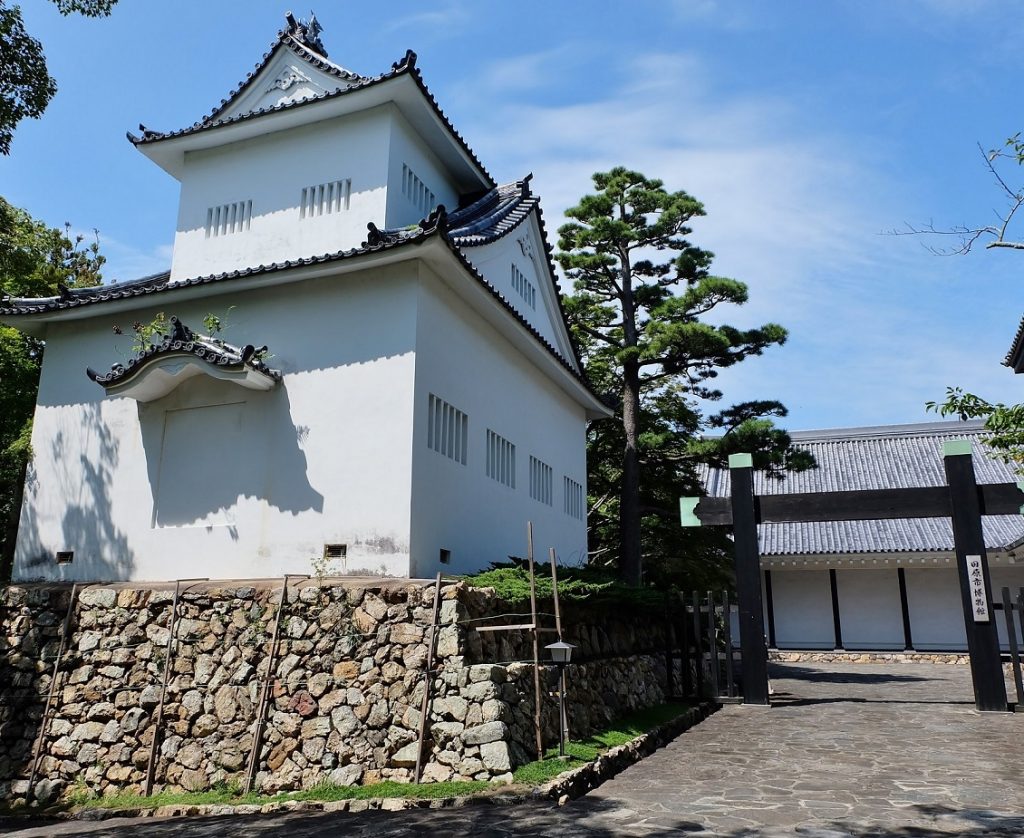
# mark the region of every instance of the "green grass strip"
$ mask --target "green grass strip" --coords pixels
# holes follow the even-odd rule
[[[83,788],[74,791],[63,808],[150,809],[165,806],[236,805],[262,805],[293,800],[324,802],[389,798],[418,799],[435,799],[477,795],[486,791],[499,792],[506,788],[486,781],[450,781],[418,785],[389,781],[360,786],[337,786],[325,781],[309,789],[273,795],[242,794],[236,785],[225,785],[203,792],[161,792],[149,797],[128,793],[94,798]],[[568,760],[558,759],[558,746],[548,749],[545,758],[519,767],[514,773],[514,783],[531,786],[543,784],[565,771],[592,761],[611,748],[624,744],[686,712],[689,706],[681,703],[668,703],[632,712],[602,731],[582,740],[571,740],[566,747]]]

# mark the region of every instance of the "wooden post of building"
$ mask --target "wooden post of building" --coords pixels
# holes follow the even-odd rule
[[[560,643],[564,640],[562,630],[556,563],[557,563],[555,550],[552,546],[549,550],[549,555],[552,577],[553,604],[555,615],[557,637]],[[567,713],[564,700],[560,704],[560,720],[565,742],[569,741],[570,736]],[[559,666],[561,696],[568,696],[567,666]]]
[[[537,611],[533,529],[532,521],[527,523],[527,547],[530,581],[530,591],[531,605],[533,668],[534,692],[534,722],[537,756],[537,760],[544,760],[542,722],[542,700],[539,643],[539,619]]]
[[[991,615],[991,583],[982,529],[980,502],[971,456],[970,440],[955,440],[944,443],[944,463],[949,492],[957,563],[976,705],[978,710],[1007,711],[1008,705],[996,624]]]
[[[731,504],[735,549],[735,567],[739,617],[741,659],[744,704],[769,705],[767,669],[767,650],[764,634],[763,607],[756,512],[754,500],[752,455],[748,454],[734,454],[729,457],[731,481]]]

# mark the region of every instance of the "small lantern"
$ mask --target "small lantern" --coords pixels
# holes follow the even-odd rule
[[[569,664],[571,660],[572,650],[577,648],[572,644],[561,641],[547,645],[545,648],[550,651],[553,663],[562,666]]]
[[[567,717],[565,704],[566,686],[565,668],[570,662],[574,645],[560,640],[545,647],[551,654],[552,661],[559,669],[559,758],[566,759],[565,748],[568,732]]]

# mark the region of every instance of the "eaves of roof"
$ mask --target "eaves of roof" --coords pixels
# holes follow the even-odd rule
[[[453,242],[461,248],[483,246],[494,242],[510,234],[535,213],[544,249],[548,273],[561,319],[567,333],[570,347],[577,368],[582,371],[584,367],[569,327],[555,268],[552,249],[549,243],[539,199],[530,192],[531,173],[520,181],[497,187],[470,206],[449,215],[450,232]],[[593,392],[588,382],[587,387]]]
[[[371,235],[371,241],[360,247],[328,254],[175,281],[171,282],[169,271],[134,281],[115,285],[69,290],[57,297],[20,299],[7,298],[0,301],[0,316],[13,317],[53,313],[135,297],[166,294],[181,289],[228,282],[311,266],[335,263],[422,243],[436,236],[440,237],[454,257],[473,278],[488,291],[509,314],[597,401],[601,401],[582,372],[582,365],[578,369],[556,349],[496,288],[483,277],[469,261],[435,214],[414,230]]]
[[[1010,367],[1016,373],[1024,372],[1024,318],[1022,318],[1009,351],[1003,361],[1003,365]]]
[[[347,87],[315,96],[249,112],[223,119],[216,119],[216,114],[222,111],[237,92],[209,116],[185,128],[167,132],[160,132],[144,129],[142,138],[128,132],[128,138],[136,147],[187,136],[255,119],[265,115],[293,110],[356,93],[388,82],[405,75],[410,77],[446,130],[476,168],[489,187],[496,187],[496,182],[464,138],[456,129],[424,82],[421,74],[415,64],[417,55],[409,49],[404,58],[393,64],[391,70],[374,77],[361,77]]]

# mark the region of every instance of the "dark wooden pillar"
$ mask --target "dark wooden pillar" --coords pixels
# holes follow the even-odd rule
[[[907,588],[905,570],[902,566],[897,569],[900,597],[904,639],[904,648],[908,651],[913,650],[913,644]]]
[[[839,599],[836,570],[832,567],[829,571],[829,576],[831,600],[834,631],[834,648],[841,651],[844,647],[843,644],[841,620]]]
[[[766,569],[764,572],[764,594],[766,602],[768,637],[768,642],[769,648],[777,648],[773,592],[771,571]]]
[[[983,536],[979,498],[971,456],[971,443],[966,440],[957,440],[944,443],[944,463],[950,497],[957,564],[976,704],[977,710],[1008,711],[1008,706],[996,624],[992,616],[991,583]]]
[[[738,599],[744,698],[746,704],[768,705],[767,651],[764,633],[764,616],[761,583],[761,575],[753,481],[752,455],[748,454],[734,454],[729,457],[731,480],[731,503],[735,550],[735,570]]]

